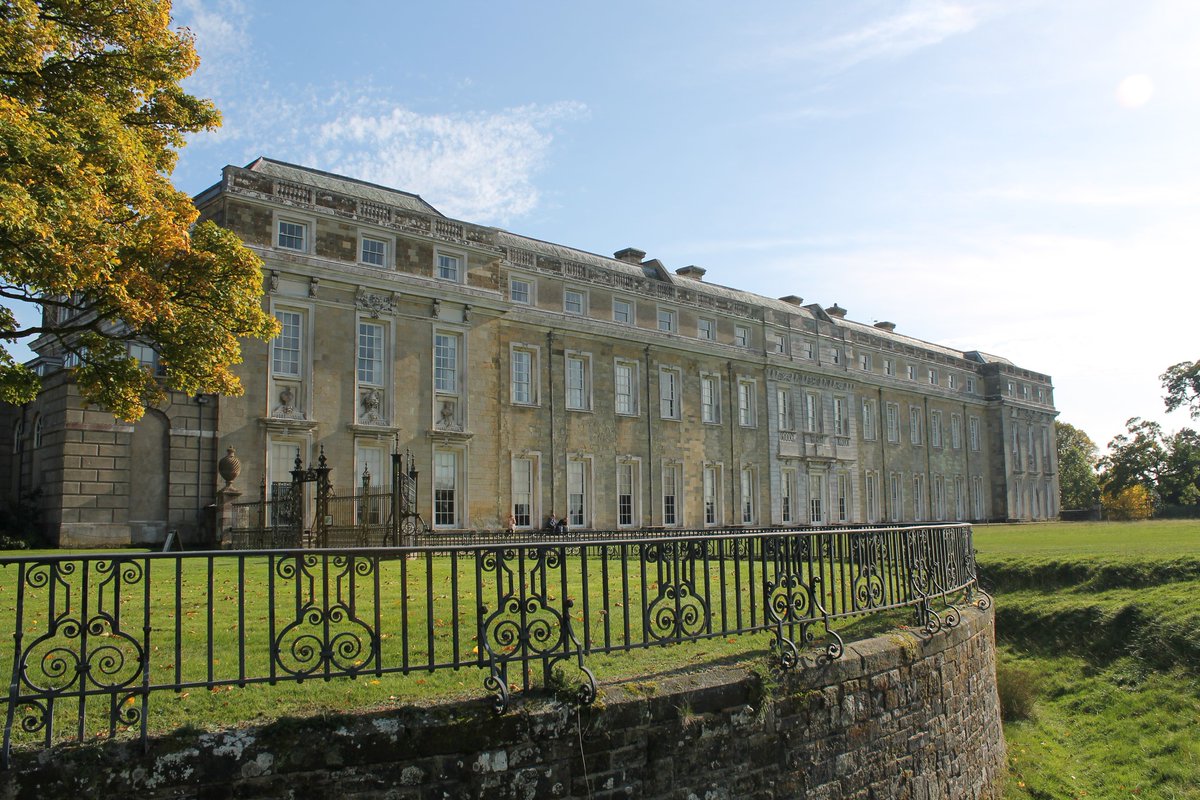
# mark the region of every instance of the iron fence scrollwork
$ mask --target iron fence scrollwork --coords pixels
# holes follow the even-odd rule
[[[978,586],[969,525],[925,525],[893,528],[573,532],[569,535],[495,534],[481,540],[425,533],[419,546],[278,549],[120,554],[35,555],[0,558],[0,622],[12,624],[13,653],[0,652],[0,668],[12,670],[5,710],[3,762],[7,767],[11,745],[50,747],[61,741],[83,741],[93,734],[147,736],[150,700],[158,693],[412,673],[479,668],[489,701],[498,712],[511,706],[513,692],[547,686],[577,704],[592,703],[598,694],[590,656],[711,639],[766,633],[778,667],[792,670],[811,655],[817,662],[840,658],[846,649],[838,627],[847,620],[892,609],[912,608],[922,635],[956,625],[966,604],[987,608],[992,601]],[[355,508],[351,531],[373,522],[371,508],[343,503],[330,492],[318,507],[334,519],[317,535],[338,533],[342,509]],[[279,500],[287,514],[297,510],[295,494]],[[563,668],[578,670],[567,683]]]

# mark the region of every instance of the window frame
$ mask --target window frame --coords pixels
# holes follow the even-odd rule
[[[747,348],[752,347],[752,332],[750,326],[738,325],[734,325],[734,345],[738,347]]]
[[[756,476],[754,467],[749,465],[742,465],[739,476],[739,519],[741,525],[755,525],[757,520]]]
[[[682,421],[682,371],[678,367],[659,365],[659,382],[660,420]],[[669,401],[672,405],[670,414],[664,413],[664,409]],[[666,391],[669,385],[671,389],[671,397],[667,396]],[[664,376],[669,376],[670,380],[664,380]]]
[[[684,517],[685,506],[683,500],[684,479],[682,462],[676,461],[664,461],[662,465],[662,494],[661,498],[662,510],[662,523],[664,527],[676,528],[685,526]],[[668,497],[672,500],[671,516],[668,513]],[[668,493],[668,485],[672,491]]]
[[[515,304],[531,306],[536,305],[536,280],[530,277],[522,275],[509,275],[509,302]],[[524,284],[525,288],[525,299],[518,299],[517,293],[514,289],[515,284]]]
[[[783,386],[776,386],[776,422],[778,431],[795,431],[795,422],[791,388]]]
[[[717,527],[723,525],[722,490],[722,472],[723,466],[718,462],[705,462],[702,468],[702,518],[704,527]]]
[[[515,342],[510,344],[510,402],[514,405],[529,407],[536,407],[540,405],[540,346]],[[518,388],[521,384],[517,374],[518,356],[529,357],[528,374],[525,382],[527,390],[527,398],[523,400],[518,396]]]
[[[890,444],[899,444],[902,436],[900,419],[899,418],[899,410],[900,406],[898,402],[887,402],[885,405],[885,423],[886,441]]]
[[[614,376],[613,383],[614,405],[614,414],[626,417],[635,417],[640,416],[639,399],[640,392],[639,361],[632,359],[618,357],[614,359]],[[628,392],[629,410],[622,410],[620,405],[622,395],[619,391],[620,381],[618,377],[621,369],[629,369],[629,383]]]
[[[566,475],[567,508],[565,509],[568,527],[588,529],[592,527],[593,498],[593,457],[588,454],[568,455]],[[571,486],[575,477],[571,473],[578,469],[580,483],[578,487]],[[578,514],[574,511],[574,502],[572,498],[575,493],[580,497]],[[579,493],[573,492],[574,488],[579,488]]]
[[[433,275],[435,279],[449,283],[460,285],[465,285],[468,268],[468,261],[466,252],[435,246],[433,258]],[[442,258],[455,259],[456,264],[454,277],[448,277],[443,274]]]
[[[888,495],[888,516],[890,522],[898,522],[903,518],[904,486],[903,473],[892,470],[889,474]]]
[[[564,288],[563,295],[563,313],[567,315],[585,317],[588,315],[589,303],[588,290],[575,288]],[[572,310],[570,300],[571,296],[577,296],[579,299],[579,311]]]
[[[380,269],[390,269],[389,256],[392,250],[392,244],[390,239],[376,235],[360,232],[358,238],[358,263],[367,266]],[[381,262],[377,263],[366,258],[366,246],[368,242],[380,245],[382,249],[378,254]]]
[[[864,397],[862,400],[862,417],[861,424],[862,438],[866,441],[875,441],[877,437],[877,399]]]
[[[382,387],[387,386],[387,340],[388,326],[380,322],[361,318],[357,318],[355,375],[357,384],[361,386]],[[373,359],[370,355],[364,356],[364,328],[374,329],[378,330],[378,339],[375,345],[377,349],[377,354]],[[379,374],[364,377],[363,361],[365,360],[375,365],[371,368]]]
[[[914,496],[913,501],[914,515],[914,521],[918,522],[927,520],[927,502],[925,477],[923,473],[917,472],[913,472],[913,490]]]
[[[909,408],[910,414],[910,444],[914,446],[924,446],[924,416],[923,409],[919,406],[910,404]]]
[[[313,253],[313,241],[315,237],[315,220],[309,217],[287,213],[277,213],[273,217],[273,235],[272,240],[275,248],[294,253],[309,254]],[[284,224],[296,226],[300,229],[301,246],[297,247],[284,243],[285,235],[291,239],[295,234],[285,234],[282,229]]]
[[[678,311],[668,307],[658,306],[656,309],[656,328],[658,332],[674,334],[678,332]]]
[[[845,396],[834,396],[832,405],[834,429],[834,435],[838,437],[848,438],[850,435],[850,428],[849,407]]]
[[[867,524],[876,524],[882,521],[879,500],[879,493],[880,475],[878,471],[867,469],[864,473],[864,508]]]
[[[793,467],[785,467],[780,469],[780,505],[781,523],[788,525],[797,523],[795,506],[798,470]]]
[[[804,406],[804,432],[811,433],[819,433],[822,428],[822,417],[820,397],[819,393],[811,391],[806,391],[803,398]]]
[[[616,524],[617,529],[625,529],[641,527],[640,497],[640,459],[629,457],[622,457],[617,459],[616,469],[616,490],[615,495],[617,503]],[[628,476],[628,491],[627,495],[622,495],[622,476]],[[625,496],[629,499],[627,512],[623,505]]]
[[[624,298],[612,297],[612,319],[616,324],[628,325],[632,326],[636,324],[636,302]],[[618,319],[618,305],[620,304],[626,308],[628,318],[624,320]]]
[[[271,376],[288,379],[300,379],[307,373],[304,368],[307,351],[306,335],[308,326],[306,324],[308,315],[306,309],[283,306],[272,308],[272,315],[280,324],[280,333],[271,339],[270,346]],[[282,314],[294,315],[297,319],[294,349],[290,347],[286,348],[287,353],[295,352],[295,371],[287,371],[279,368],[280,360],[277,353],[284,349],[280,345],[288,325],[280,316]]]
[[[745,428],[757,428],[757,411],[756,407],[757,395],[757,383],[755,379],[739,376],[737,380],[738,420],[739,426]]]
[[[697,338],[704,341],[717,341],[717,322],[714,318],[702,317],[697,318]]]
[[[822,525],[826,524],[824,501],[825,481],[825,473],[808,473],[808,488],[809,522],[813,525]]]
[[[701,420],[702,424],[717,425],[722,424],[721,393],[721,377],[719,373],[701,373],[700,377],[701,395]],[[711,386],[711,396],[706,399],[706,390]]]
[[[435,530],[457,529],[465,526],[464,514],[466,507],[465,497],[461,497],[465,490],[465,482],[462,478],[463,451],[457,448],[435,448],[433,452],[431,489],[432,495],[432,526]],[[451,476],[453,480],[450,499],[449,520],[446,516],[445,498],[440,498],[439,493],[447,490],[438,487],[445,476],[445,466],[441,463],[442,457],[449,457],[451,461]]]
[[[593,410],[593,397],[592,358],[590,353],[569,350],[564,353],[564,370],[565,408],[569,411],[576,411],[589,412]],[[572,364],[578,364],[579,386],[572,386]],[[578,394],[578,400],[574,403],[572,394]]]
[[[510,494],[510,512],[513,516],[515,529],[530,530],[539,530],[541,516],[539,504],[540,496],[540,453],[517,454],[511,457]],[[528,480],[528,505],[527,516],[528,522],[522,523],[518,510],[518,476],[522,471],[518,466],[522,464],[528,465],[524,471]]]

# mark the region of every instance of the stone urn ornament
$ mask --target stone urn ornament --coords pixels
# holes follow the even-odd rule
[[[233,447],[229,447],[226,454],[218,463],[218,471],[220,475],[225,481],[225,488],[229,488],[233,481],[237,478],[240,473],[242,464]]]

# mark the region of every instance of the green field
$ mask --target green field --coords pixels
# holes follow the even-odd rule
[[[1200,521],[1151,521],[1136,523],[1072,523],[979,527],[976,534],[980,577],[995,592],[1000,669],[1019,676],[1034,693],[1030,718],[1005,722],[1011,772],[1004,791],[1006,800],[1033,798],[1200,798]]]

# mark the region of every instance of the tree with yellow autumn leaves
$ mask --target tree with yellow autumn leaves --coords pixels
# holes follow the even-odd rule
[[[210,101],[191,96],[178,85],[199,63],[189,32],[170,28],[170,0],[5,0],[0,6],[0,302],[0,400],[16,403],[32,400],[39,388],[39,376],[14,359],[7,346],[45,336],[75,364],[75,377],[85,400],[105,406],[124,419],[135,419],[163,394],[164,384],[128,353],[130,341],[151,346],[165,370],[165,388],[188,392],[240,393],[241,386],[229,367],[241,360],[238,337],[270,338],[276,323],[261,309],[261,261],[232,234],[207,221],[195,226],[197,213],[188,196],[174,188],[169,179],[186,134],[216,128],[221,117]],[[43,310],[41,323],[21,327],[9,306],[31,302]]]

